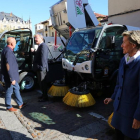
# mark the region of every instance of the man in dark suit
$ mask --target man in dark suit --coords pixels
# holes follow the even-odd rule
[[[49,70],[48,67],[48,47],[43,41],[43,36],[40,34],[36,34],[35,37],[35,41],[38,46],[38,48],[36,52],[35,51],[35,55],[33,64],[33,68],[37,73],[38,82],[41,90],[43,94],[42,95],[39,100],[39,102],[42,102],[48,100],[47,89],[46,81],[47,71]],[[33,52],[33,49],[30,50]]]
[[[3,50],[1,56],[1,68],[2,74],[4,77],[4,79],[6,87],[5,102],[7,110],[13,112],[17,111],[17,109],[13,108],[11,104],[11,95],[13,94],[13,90],[14,91],[16,99],[17,104],[18,104],[20,109],[22,108],[24,104],[23,103],[20,93],[19,88],[20,90],[18,82],[19,82],[19,80],[18,65],[16,59],[16,58],[13,52],[14,47],[15,49],[16,42],[15,38],[11,37],[10,36],[7,40],[7,45]]]

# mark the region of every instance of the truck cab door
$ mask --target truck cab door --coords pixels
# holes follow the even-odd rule
[[[94,74],[95,78],[99,79],[100,80],[105,79],[109,79],[118,68],[119,66],[120,61],[123,56],[122,47],[121,49],[122,39],[123,41],[122,32],[126,29],[122,27],[109,27],[111,28],[107,28],[103,33],[100,41],[98,47],[96,54],[95,63],[95,72]]]
[[[32,34],[31,30],[26,28],[21,28],[23,29],[18,29],[5,32],[6,33],[1,34],[0,43],[0,59],[1,57],[1,53],[5,46],[6,48],[7,44],[7,38],[10,37],[14,37],[16,40],[16,45],[14,49],[14,53],[16,57],[19,68],[19,70],[27,69],[31,69],[32,65],[32,56],[30,50],[31,46],[32,48],[33,43]]]

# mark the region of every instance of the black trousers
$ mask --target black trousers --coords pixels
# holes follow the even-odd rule
[[[116,129],[115,130],[116,136],[116,140],[125,140],[125,136],[124,135],[120,130]],[[133,139],[129,138],[129,140],[140,140],[138,139]]]
[[[43,94],[42,95],[43,98],[46,99],[48,98],[47,91],[48,91],[48,87],[46,81],[47,71],[37,71],[37,75],[39,86]]]

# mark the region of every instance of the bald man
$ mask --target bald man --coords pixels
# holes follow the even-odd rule
[[[16,59],[16,58],[13,52],[13,48],[14,49],[16,45],[16,41],[15,38],[11,37],[10,36],[7,40],[7,45],[3,50],[1,56],[1,68],[2,74],[4,77],[5,84],[6,88],[5,100],[5,104],[8,111],[12,112],[16,112],[18,110],[14,108],[13,108],[11,104],[11,97],[13,93],[14,90],[15,95],[15,99],[18,105],[20,110],[23,106],[24,105],[20,94],[20,90],[18,82],[19,82],[19,80],[18,65]]]

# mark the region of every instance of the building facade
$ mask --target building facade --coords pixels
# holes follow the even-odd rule
[[[108,19],[108,23],[114,23],[126,25],[140,27],[140,17],[139,19],[140,11],[140,0],[116,0],[118,1],[114,0],[108,0],[108,15],[109,13]]]
[[[99,22],[103,20],[108,16],[97,13],[94,12],[94,13],[96,17]]]
[[[55,30],[52,25],[51,18],[47,20],[39,23],[35,25],[35,33],[39,33],[43,35],[43,36],[50,37],[54,37],[55,33]],[[105,19],[106,18],[108,17],[105,15],[100,14],[96,13],[94,13],[99,22]]]
[[[55,30],[52,25],[51,19],[48,19],[48,20],[41,22],[35,25],[35,34],[38,33],[42,34],[43,36],[50,37],[54,37],[55,33]]]
[[[0,12],[0,32],[2,32],[6,30],[10,30],[22,28],[28,28],[32,29],[30,20],[26,21],[25,21],[21,18],[20,18],[15,15],[11,13]]]
[[[96,17],[99,22],[99,24],[104,25],[106,22],[107,24],[108,18],[108,16],[106,15],[104,15],[97,13],[94,12],[94,13]]]

